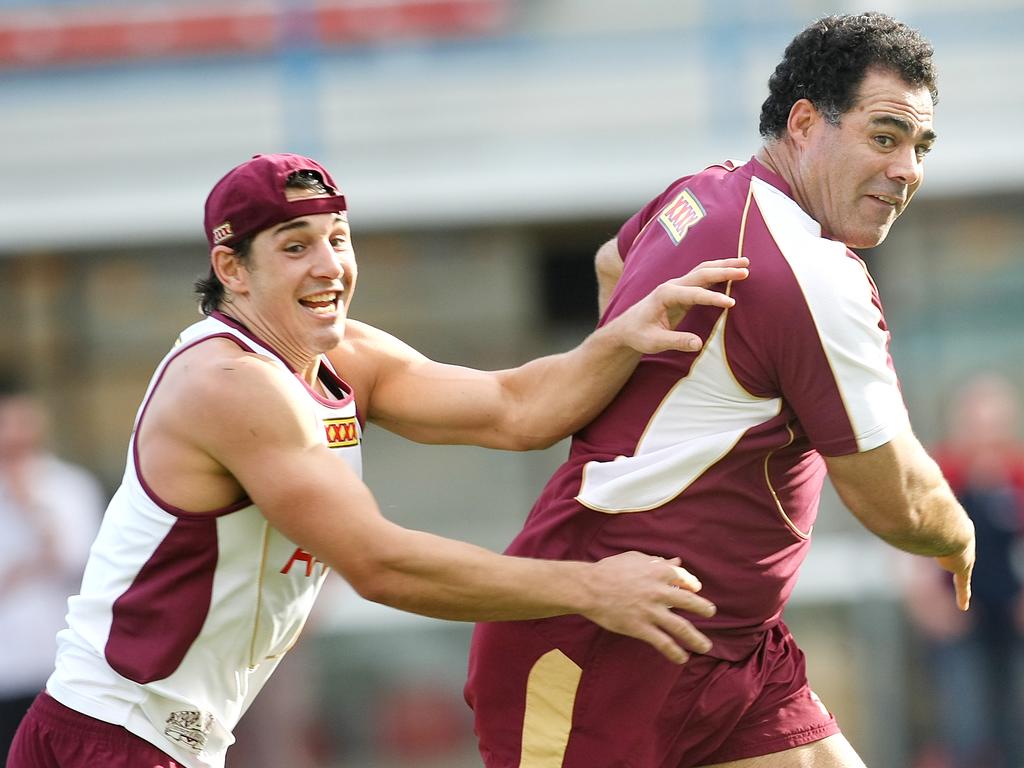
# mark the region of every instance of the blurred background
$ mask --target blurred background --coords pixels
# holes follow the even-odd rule
[[[758,147],[757,123],[768,77],[788,40],[816,16],[866,8],[821,0],[334,0],[0,0],[0,368],[15,371],[49,412],[46,448],[92,472],[109,494],[120,479],[132,418],[153,368],[184,326],[198,318],[190,283],[207,269],[201,215],[206,192],[228,169],[258,152],[291,151],[313,155],[331,170],[347,197],[361,273],[352,315],[390,331],[435,359],[487,368],[507,367],[576,344],[597,320],[592,254],[629,216],[678,177],[724,159],[746,160]],[[922,190],[884,245],[864,254],[880,289],[894,339],[892,350],[918,434],[931,446],[969,435],[1000,458],[983,475],[1001,566],[990,580],[1001,608],[1019,599],[1022,566],[1020,489],[1016,472],[1016,396],[1024,380],[1024,149],[1015,133],[1024,120],[1023,0],[888,0],[871,4],[921,29],[935,45],[941,80],[935,146]],[[978,711],[965,686],[986,702],[979,671],[946,695],[937,679],[958,666],[935,651],[968,639],[971,630],[937,620],[916,563],[869,538],[829,494],[824,501],[810,557],[787,619],[809,657],[811,682],[870,766],[1021,768],[1021,756],[975,723],[955,738],[943,724],[943,701]],[[480,765],[461,693],[470,628],[408,616],[362,602],[337,580],[328,587],[310,630],[244,722],[230,764],[236,768],[290,765],[373,768]],[[566,446],[529,454],[413,445],[370,426],[364,439],[366,478],[389,516],[402,523],[500,549],[511,539]],[[1005,409],[967,412],[964,401],[980,372],[995,386]],[[974,643],[976,663],[999,658],[995,679],[1019,701],[1019,675],[981,639]],[[1012,657],[1019,654],[1024,610],[1004,630]],[[974,444],[952,450],[960,466],[983,450]]]

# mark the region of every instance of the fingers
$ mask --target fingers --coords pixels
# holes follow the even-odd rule
[[[583,614],[610,631],[626,634],[649,644],[674,663],[683,664],[692,653],[706,653],[711,647],[711,641],[677,610],[692,616],[711,617],[717,612],[713,603],[695,593],[702,587],[700,580],[681,566],[679,557],[667,559],[633,551],[610,556],[595,564],[603,576],[609,579],[599,592],[601,598],[592,609]]]
[[[715,615],[716,611],[716,606],[705,598],[688,591],[676,589],[667,596],[668,606],[690,613],[709,618]]]
[[[693,575],[681,567],[673,565],[672,567],[675,578],[669,583],[674,586],[689,590],[692,592],[698,592],[702,587],[701,582]]]
[[[698,286],[669,282],[662,285],[663,294],[659,297],[665,306],[674,305],[684,309],[688,309],[696,305],[700,305],[724,307],[732,307],[736,301],[730,296],[721,292]],[[712,281],[710,284],[722,281]]]
[[[670,635],[651,627],[647,632],[637,634],[636,638],[647,643],[656,649],[671,662],[678,665],[684,664],[689,660],[690,656],[684,649],[680,647]]]
[[[959,610],[966,611],[969,609],[971,594],[971,578],[970,571],[954,573],[954,581],[956,602]]]
[[[670,284],[690,286],[707,286],[728,281],[745,279],[749,274],[749,260],[745,258],[733,258],[702,262],[685,275],[670,281]]]
[[[648,643],[673,663],[682,664],[689,660],[691,653],[707,653],[712,647],[712,642],[689,622],[668,610],[664,610],[663,616],[633,636]]]
[[[684,650],[704,654],[711,650],[712,644],[709,638],[694,627],[692,623],[670,611],[666,611],[664,621],[658,624],[659,628],[670,635]]]
[[[660,557],[656,557],[651,560],[652,563],[664,563],[672,569],[671,576],[670,585],[686,589],[692,592],[697,592],[702,588],[702,584],[695,576],[685,569],[681,567],[681,558],[677,557],[668,560]]]
[[[975,559],[975,544],[973,538],[962,551],[956,554],[936,558],[937,563],[943,568],[953,574],[956,604],[961,611],[968,611],[971,595],[971,580]]]

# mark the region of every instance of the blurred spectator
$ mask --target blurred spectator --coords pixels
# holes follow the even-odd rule
[[[925,644],[932,719],[927,747],[918,765],[923,768],[1023,768],[1022,727],[1024,720],[1024,572],[1024,446],[1018,438],[1019,395],[1008,381],[991,373],[972,378],[955,398],[946,442],[933,451],[952,487],[976,526],[977,555],[970,612],[958,612],[949,598],[946,574],[921,558],[911,580],[908,603],[910,616]]]
[[[0,764],[5,764],[7,752],[20,719],[51,673],[56,646],[55,635],[63,627],[67,596],[77,590],[91,542],[97,530],[105,501],[103,489],[91,474],[54,456],[43,446],[50,431],[49,420],[38,398],[12,380],[0,376],[0,628]]]

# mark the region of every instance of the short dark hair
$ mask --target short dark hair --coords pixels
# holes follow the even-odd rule
[[[211,266],[206,276],[198,279],[194,282],[194,289],[200,298],[200,310],[205,315],[209,315],[219,307],[224,298],[225,289]],[[320,174],[311,170],[299,170],[291,173],[286,180],[285,188],[309,191],[315,194],[330,194],[329,190]],[[255,234],[242,239],[231,246],[238,259],[244,263],[248,259]]]
[[[861,83],[871,68],[892,72],[913,87],[925,86],[931,94],[933,104],[937,103],[936,73],[932,61],[934,48],[919,32],[885,14],[874,12],[826,16],[810,25],[791,41],[769,81],[769,95],[761,109],[759,131],[764,139],[778,139],[784,136],[791,108],[800,99],[808,99],[830,124],[838,125],[841,115],[853,107]]]

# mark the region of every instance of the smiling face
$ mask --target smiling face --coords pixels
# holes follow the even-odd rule
[[[357,273],[347,218],[344,213],[322,213],[299,217],[265,229],[254,237],[247,257],[240,261],[228,247],[214,247],[215,264],[221,264],[218,273],[229,294],[225,310],[281,353],[299,371],[307,370],[320,354],[337,346],[344,334],[344,323],[355,286]]]
[[[838,125],[831,124],[805,99],[795,104],[790,117],[789,134],[798,149],[793,187],[799,202],[821,225],[826,234],[855,248],[870,248],[882,242],[896,218],[906,207],[923,180],[923,160],[935,140],[932,97],[927,87],[910,87],[896,75],[886,70],[869,70],[861,84],[853,107],[841,115]]]

